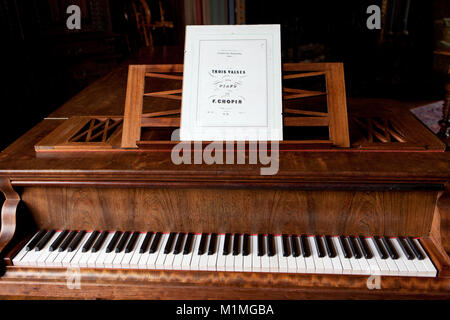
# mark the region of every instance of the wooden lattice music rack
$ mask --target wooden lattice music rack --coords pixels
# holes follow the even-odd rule
[[[175,128],[179,128],[181,108],[183,71],[183,64],[169,64],[165,65],[129,65],[124,117],[113,117],[83,116],[71,117],[35,146],[36,151],[41,152],[56,150],[64,151],[103,150],[119,149],[123,150],[144,149],[168,149],[180,141],[170,141],[170,134]],[[280,142],[280,149],[299,150],[313,146],[319,148],[340,147],[350,147],[343,66],[341,63],[283,63],[283,120],[285,129],[290,128],[289,134],[284,133],[285,140]],[[287,86],[293,80],[323,77],[325,90],[315,90],[295,88],[291,85]],[[298,139],[295,131],[301,128],[324,128],[328,137]],[[305,101],[310,98],[322,98],[325,103],[325,110],[316,110],[306,107]],[[162,81],[168,85],[159,83],[157,91],[147,89],[147,82]],[[144,104],[147,98],[154,99],[148,104]]]

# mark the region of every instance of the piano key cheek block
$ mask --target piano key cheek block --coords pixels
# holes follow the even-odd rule
[[[133,148],[121,148],[123,122],[133,127],[133,113],[122,115],[124,111],[125,92],[113,88],[126,88],[128,69],[120,67],[112,76],[98,82],[35,127],[0,154],[1,227],[0,236],[1,273],[0,278],[1,297],[144,299],[373,299],[381,298],[446,299],[450,298],[450,198],[448,158],[445,148],[420,122],[392,103],[349,99],[348,114],[335,117],[330,113],[327,127],[348,118],[348,133],[342,131],[327,143],[300,143],[289,141],[280,144],[279,172],[274,176],[261,176],[259,166],[248,164],[176,165],[171,161],[170,144],[161,123],[152,128],[144,118],[159,119],[155,114],[177,115],[159,97],[147,96],[155,102],[141,114],[145,126],[126,129]],[[181,73],[182,67],[159,66],[145,67],[152,72],[154,85],[164,91],[177,89],[176,85],[165,88],[161,81],[171,81],[170,77],[154,77],[160,73]],[[345,146],[334,143],[344,135]],[[72,278],[78,279],[78,285],[73,287]],[[79,109],[79,101],[83,101],[83,111]],[[308,65],[308,71],[315,71],[314,66]],[[334,110],[344,110],[337,103]]]

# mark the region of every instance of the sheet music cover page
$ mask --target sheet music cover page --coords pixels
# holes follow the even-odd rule
[[[187,30],[184,73],[181,130],[181,140],[282,140],[281,95],[281,72],[279,26],[273,25],[261,25],[259,26],[188,26]]]

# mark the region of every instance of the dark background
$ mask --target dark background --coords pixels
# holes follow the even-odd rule
[[[449,0],[421,1],[411,1],[406,29],[404,23],[407,0],[358,0],[347,1],[301,0],[293,1],[271,0],[246,0],[246,24],[278,23],[282,25],[282,52],[283,62],[303,61],[344,61],[348,96],[380,97],[404,100],[430,100],[443,98],[443,79],[433,67],[435,43],[434,21],[450,15]],[[91,0],[0,0],[1,70],[2,83],[0,91],[0,150],[9,144],[78,92],[144,47],[145,43],[138,29],[132,6],[132,0]],[[165,31],[155,30],[153,36],[155,47],[170,46],[171,50],[183,50],[184,40],[184,9],[182,0],[161,0],[165,13],[165,19],[174,22],[174,28]],[[382,23],[382,30],[368,30],[366,26],[368,5],[375,4],[382,6],[383,2],[393,8],[388,8],[389,15]],[[67,30],[65,25],[68,15],[65,11],[70,4],[78,4],[82,9],[81,30]],[[158,0],[148,0],[154,20],[159,20]]]

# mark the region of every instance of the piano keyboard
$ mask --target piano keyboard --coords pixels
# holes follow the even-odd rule
[[[370,237],[348,236],[288,235],[211,234],[146,232],[72,231],[41,230],[34,235],[12,260],[13,265],[20,266],[143,269],[184,270],[234,271],[253,272],[272,272],[367,275],[434,277],[438,272],[418,239],[409,237]]]

